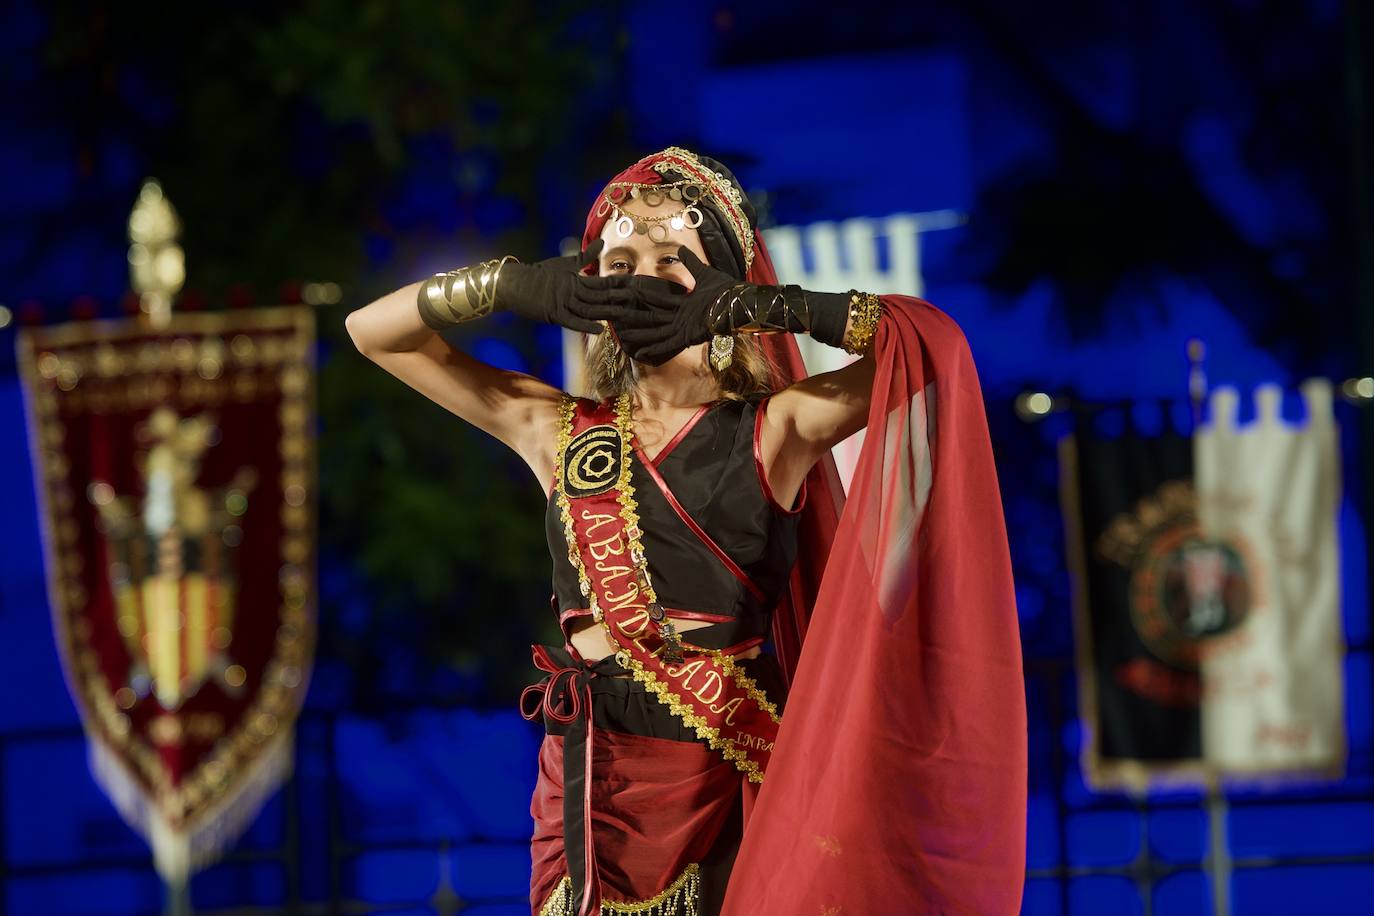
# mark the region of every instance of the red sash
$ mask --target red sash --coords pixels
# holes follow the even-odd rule
[[[681,643],[653,590],[650,565],[644,553],[630,472],[633,429],[628,395],[590,407],[580,406],[578,400],[565,395],[560,407],[556,497],[573,566],[594,617],[617,648],[616,660],[701,738],[744,772],[751,782],[761,783],[781,720],[776,709],[750,677],[722,652]],[[675,658],[679,644],[684,655]]]

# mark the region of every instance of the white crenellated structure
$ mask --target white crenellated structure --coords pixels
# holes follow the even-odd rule
[[[1210,419],[1193,434],[1199,541],[1188,553],[1229,557],[1187,580],[1188,612],[1206,612],[1209,599],[1219,612],[1244,614],[1235,629],[1209,641],[1200,663],[1204,700],[1201,704],[1203,759],[1228,772],[1338,771],[1345,765],[1346,747],[1337,516],[1340,499],[1340,459],[1331,382],[1315,377],[1300,384],[1306,417],[1299,425],[1281,417],[1282,388],[1265,384],[1254,390],[1255,416],[1252,422],[1238,423],[1240,394],[1234,387],[1217,387],[1210,395]]]
[[[853,218],[839,222],[823,221],[801,226],[781,226],[763,230],[764,238],[781,283],[796,284],[809,290],[841,292],[851,289],[882,294],[923,295],[920,236],[925,232],[955,227],[965,220],[959,212],[947,210],[922,213],[900,213],[877,219]],[[797,336],[798,344],[810,375],[840,368],[857,358],[842,350],[817,342],[806,336]],[[841,480],[847,489],[863,439],[863,429],[833,449]],[[885,266],[880,253],[885,245],[887,257]]]

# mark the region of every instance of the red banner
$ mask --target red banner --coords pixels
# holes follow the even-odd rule
[[[122,815],[152,846],[158,869],[169,881],[181,881],[232,842],[291,770],[293,726],[307,687],[315,642],[314,530],[316,486],[314,435],[313,314],[295,307],[174,316],[168,328],[155,330],[133,320],[81,322],[20,331],[17,348],[43,532],[48,589],[56,640],[67,681],[87,733],[93,773]]]

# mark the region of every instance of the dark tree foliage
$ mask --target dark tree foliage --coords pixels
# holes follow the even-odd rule
[[[528,678],[528,643],[557,633],[548,609],[549,571],[540,488],[520,459],[361,358],[342,329],[347,311],[435,269],[511,252],[527,260],[553,254],[554,241],[578,228],[590,181],[631,156],[621,139],[620,114],[602,102],[624,46],[607,5],[589,11],[577,3],[302,0],[286,3],[212,4],[55,3],[47,9],[48,90],[77,136],[78,159],[94,169],[111,144],[133,148],[141,173],[158,177],[183,219],[189,296],[215,306],[246,296],[267,307],[300,281],[329,280],[343,285],[344,302],[317,310],[320,340],[321,670],[331,667],[313,701],[361,707],[400,700],[507,701]],[[481,336],[498,338],[517,363],[551,377],[558,364],[556,342],[535,328],[497,318],[452,336],[457,347],[472,348]],[[79,201],[122,220],[138,188],[135,182]],[[74,214],[55,211],[42,231],[54,245]]]
[[[1367,371],[1352,351],[1355,301],[1353,289],[1352,101],[1361,91],[1350,83],[1348,37],[1365,26],[1351,14],[1367,4],[1337,0],[1067,0],[1048,4],[1004,0],[916,1],[895,6],[874,0],[853,0],[821,30],[804,17],[781,16],[779,3],[722,2],[716,16],[719,61],[737,66],[828,56],[841,60],[863,55],[958,51],[969,81],[966,104],[987,106],[970,120],[1011,131],[1005,139],[992,129],[968,138],[976,158],[1015,149],[1022,154],[980,177],[958,262],[938,265],[943,274],[983,284],[1011,305],[1037,284],[1053,289],[1060,316],[1077,341],[1097,336],[1108,317],[1153,299],[1161,312],[1167,307],[1160,285],[1176,277],[1200,284],[1248,327],[1254,340],[1295,373],[1339,375]],[[855,136],[854,143],[884,144],[884,137]],[[924,91],[912,85],[890,87],[893,93]]]
[[[966,7],[970,19],[1053,133],[1052,155],[1024,164],[981,189],[968,251],[982,267],[982,277],[994,290],[1016,295],[1042,279],[1056,288],[1068,326],[1081,337],[1098,331],[1116,293],[1172,276],[1201,282],[1251,329],[1255,341],[1298,372],[1354,371],[1354,359],[1328,350],[1349,342],[1352,312],[1349,230],[1353,217],[1342,21],[1330,3],[1271,2],[1245,3],[1216,0],[1198,4],[1124,4],[1106,8],[1076,2],[1052,19],[1019,14],[1008,4],[974,3]],[[1056,59],[1069,46],[1113,44],[1130,64],[1129,96],[1119,117],[1106,116],[1089,101],[1097,94],[1083,71]]]

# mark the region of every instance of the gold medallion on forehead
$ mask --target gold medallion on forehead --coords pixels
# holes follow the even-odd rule
[[[565,450],[562,471],[564,492],[572,498],[596,495],[611,489],[619,479],[623,451],[620,432],[614,426],[603,424],[590,427],[574,437]]]

